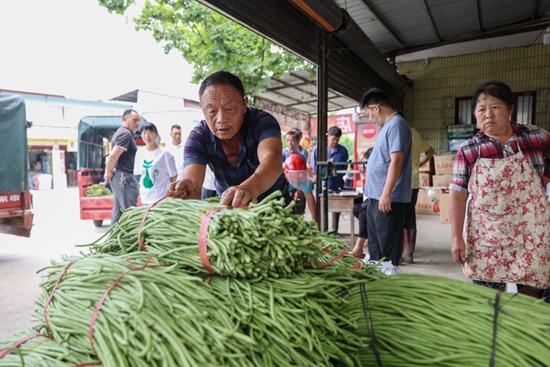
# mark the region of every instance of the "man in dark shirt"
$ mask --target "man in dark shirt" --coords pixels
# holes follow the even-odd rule
[[[219,71],[212,74],[202,82],[199,91],[200,104],[205,118],[190,134],[184,149],[185,158],[183,179],[170,185],[167,190],[172,196],[187,199],[200,199],[207,164],[214,173],[217,193],[221,195],[221,203],[225,205],[244,206],[255,200],[261,201],[265,196],[279,189],[289,202],[288,186],[283,174],[281,133],[279,125],[275,118],[266,112],[249,106],[242,83],[238,77],[225,71]]]
[[[122,213],[122,209],[137,205],[138,191],[136,179],[133,173],[135,157],[137,148],[133,135],[139,128],[140,118],[139,114],[134,110],[126,110],[123,114],[123,122],[121,127],[117,129],[111,140],[112,149],[105,167],[104,184],[105,186],[110,180],[113,193],[114,204],[112,212],[111,225],[116,224]]]

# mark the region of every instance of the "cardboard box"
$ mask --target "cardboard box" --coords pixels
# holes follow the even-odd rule
[[[434,157],[435,167],[435,174],[437,175],[441,175],[452,174],[453,166],[456,155],[457,154],[451,153],[447,153],[449,154],[439,155]]]
[[[440,215],[440,198],[442,191],[441,189],[431,188],[421,188],[419,191],[417,203],[415,208],[417,214]]]
[[[450,224],[449,203],[449,193],[443,192],[440,197],[440,223],[446,224]]]
[[[419,172],[419,186],[433,186],[432,183],[432,174],[425,172]]]
[[[448,188],[450,185],[451,180],[452,176],[451,174],[446,174],[444,175],[436,175],[432,176],[432,186],[437,187],[441,187]]]
[[[425,172],[432,173],[432,175],[435,171],[434,158],[432,157],[427,163],[419,167],[419,172]],[[422,153],[420,157],[420,161],[424,157],[424,153]]]

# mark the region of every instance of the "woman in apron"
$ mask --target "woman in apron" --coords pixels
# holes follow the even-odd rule
[[[472,108],[480,131],[473,137],[461,145],[456,155],[450,189],[450,211],[453,259],[463,265],[463,272],[476,283],[504,291],[505,283],[514,283],[518,285],[518,291],[549,300],[550,276],[550,203],[546,195],[546,185],[550,180],[550,133],[533,125],[521,125],[509,120],[514,110],[512,92],[505,83],[492,82],[484,85],[475,92],[472,99]],[[468,236],[464,241],[463,228]]]

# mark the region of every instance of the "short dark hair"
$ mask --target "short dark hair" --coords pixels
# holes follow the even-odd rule
[[[234,87],[244,99],[245,93],[243,85],[240,79],[232,73],[224,71],[218,71],[211,74],[205,79],[202,82],[199,88],[199,100],[202,99],[202,95],[207,87],[217,85],[228,85]]]
[[[511,89],[507,84],[500,82],[496,81],[492,81],[483,85],[476,90],[472,97],[472,113],[474,113],[480,95],[483,94],[491,96],[500,100],[506,103],[510,109],[513,105],[513,95]]]
[[[292,128],[291,131],[293,131],[297,133],[298,135],[298,140],[301,140],[303,135],[301,130],[298,128]]]
[[[288,131],[285,135],[285,137],[287,136],[291,136],[296,140],[299,142],[300,141],[299,136],[299,135],[296,131],[292,130]]]
[[[370,88],[361,99],[361,107],[363,110],[367,106],[371,105],[376,104],[387,107],[391,107],[391,105],[386,94],[381,90],[377,88]]]
[[[335,126],[333,126],[329,128],[327,134],[329,136],[341,137],[342,135],[342,131],[339,127]]]
[[[181,129],[181,126],[177,124],[175,124],[171,126],[171,131],[175,129]]]
[[[133,113],[136,113],[137,115],[137,111],[136,111],[132,109],[128,109],[126,110],[125,110],[122,117],[123,119],[127,116]]]
[[[142,132],[146,130],[151,131],[158,135],[158,131],[157,128],[153,123],[147,122],[142,126],[141,131]]]

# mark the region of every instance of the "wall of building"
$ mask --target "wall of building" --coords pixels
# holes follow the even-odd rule
[[[418,130],[423,138],[438,152],[447,151],[447,126],[455,124],[455,98],[471,96],[480,85],[490,81],[500,81],[509,85],[513,92],[536,91],[536,125],[550,131],[550,46],[539,43],[529,46],[516,47],[450,57],[438,58],[398,63],[398,71],[410,78],[414,83],[413,87],[406,90],[404,96],[404,115],[411,125]]]

